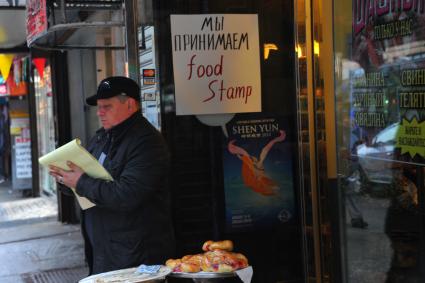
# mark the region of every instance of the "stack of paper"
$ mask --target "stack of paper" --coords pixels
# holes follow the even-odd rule
[[[113,179],[107,170],[99,163],[97,159],[88,152],[85,148],[81,146],[81,141],[78,139],[74,139],[74,140],[43,156],[39,158],[39,163],[48,168],[49,165],[53,165],[57,167],[61,168],[65,170],[71,170],[67,165],[67,161],[71,161],[83,170],[87,174],[91,177],[96,178],[112,181]],[[86,198],[80,196],[76,193],[75,188],[71,188],[77,198],[79,204],[83,210],[95,206],[95,204],[90,201]]]

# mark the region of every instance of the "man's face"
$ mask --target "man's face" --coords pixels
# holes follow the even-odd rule
[[[116,96],[111,98],[105,99],[97,99],[97,114],[101,123],[103,128],[107,130],[122,122],[132,115],[135,112],[131,110],[129,106],[131,102],[129,98],[126,102],[121,102]]]

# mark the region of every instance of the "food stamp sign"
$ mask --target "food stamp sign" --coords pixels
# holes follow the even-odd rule
[[[173,62],[175,87],[176,115],[211,114],[249,112],[261,112],[261,104],[260,58],[258,28],[258,16],[254,14],[204,14],[200,15],[171,15],[171,27]]]

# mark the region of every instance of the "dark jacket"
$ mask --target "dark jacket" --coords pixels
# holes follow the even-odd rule
[[[170,197],[167,188],[167,175],[169,168],[169,154],[164,140],[158,131],[140,114],[136,114],[106,132],[103,128],[97,131],[96,135],[92,138],[88,146],[87,150],[98,159],[108,139],[107,135],[111,134],[109,152],[103,164],[115,181],[109,182],[92,178],[85,174],[79,179],[76,189],[78,194],[87,198],[97,205],[82,212],[83,233],[86,241],[86,254],[89,264],[91,274],[137,266],[141,264],[164,264],[165,260],[173,256],[175,247],[171,217]],[[85,225],[86,219],[90,219],[90,226]]]

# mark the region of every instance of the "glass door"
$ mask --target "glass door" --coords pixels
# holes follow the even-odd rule
[[[381,1],[345,0],[334,2],[335,84],[338,167],[338,190],[342,192],[345,211],[341,216],[345,238],[342,244],[345,252],[344,264],[346,268],[344,282],[425,282],[424,176],[425,154],[425,18],[423,1]]]

